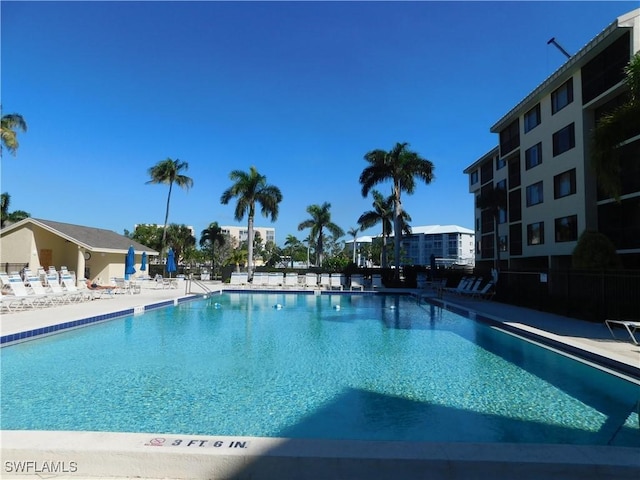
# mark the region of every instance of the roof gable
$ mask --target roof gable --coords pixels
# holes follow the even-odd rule
[[[68,240],[78,244],[90,251],[121,252],[126,252],[132,245],[136,252],[140,253],[144,251],[152,255],[156,255],[159,253],[144,245],[114,231],[92,227],[83,226],[29,217],[4,229],[3,233],[20,228],[30,223]]]

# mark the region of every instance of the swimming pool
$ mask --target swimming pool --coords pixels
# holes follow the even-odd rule
[[[336,439],[463,442],[500,442],[640,446],[637,385],[446,310],[402,296],[365,295],[225,294],[210,298],[3,348],[2,355],[2,429],[176,433]]]

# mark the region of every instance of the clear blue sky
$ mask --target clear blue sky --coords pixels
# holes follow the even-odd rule
[[[198,233],[214,220],[223,225],[247,224],[233,219],[235,205],[220,205],[220,196],[231,184],[227,174],[234,169],[247,170],[253,165],[284,193],[276,223],[257,215],[256,226],[275,226],[278,245],[291,233],[302,239],[309,233],[296,228],[307,217],[306,206],[330,201],[333,220],[345,230],[356,226],[358,217],[371,207],[371,198],[362,198],[358,178],[366,164],[362,155],[375,148],[389,149],[397,142],[409,142],[413,150],[434,163],[436,179],[431,185],[419,184],[414,195],[402,197],[413,225],[454,224],[473,229],[473,202],[463,170],[498,143],[489,128],[566,60],[548,41],[552,37],[573,54],[622,14],[638,7],[638,2],[177,2],[1,2],[2,103],[3,113],[21,113],[29,125],[27,134],[19,134],[20,147],[15,158],[5,152],[2,161],[2,191],[11,194],[11,210],[26,210],[34,217],[110,229],[121,233],[139,223],[163,223],[168,186],[147,184],[149,167],[168,157],[188,162],[194,187],[188,191],[173,189],[169,222],[192,225]],[[378,186],[386,195],[391,185]],[[378,227],[365,233],[379,234]]]

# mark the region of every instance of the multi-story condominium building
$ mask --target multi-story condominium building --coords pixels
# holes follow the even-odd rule
[[[493,125],[490,131],[499,135],[499,145],[484,155],[463,171],[469,176],[469,189],[477,198],[501,187],[506,191],[506,208],[496,210],[475,208],[476,265],[488,267],[493,265],[496,254],[493,213],[497,211],[498,247],[502,268],[564,268],[569,266],[572,253],[582,232],[586,230],[599,231],[612,240],[625,266],[640,269],[640,124],[619,148],[622,185],[620,201],[616,201],[600,189],[591,162],[591,132],[598,119],[629,98],[623,69],[640,47],[640,8],[618,18],[593,39]]]
[[[229,234],[234,241],[236,247],[240,245],[242,242],[246,242],[248,238],[248,230],[246,226],[241,227],[239,226],[221,226],[222,234]],[[275,242],[275,228],[267,227],[254,227],[254,235],[258,231],[264,244],[269,241],[276,243]]]
[[[435,256],[436,265],[448,267],[455,265],[473,266],[475,259],[475,231],[455,225],[442,226],[438,225],[412,227],[411,235],[403,235],[401,243],[402,257],[402,265],[431,265],[431,255]]]

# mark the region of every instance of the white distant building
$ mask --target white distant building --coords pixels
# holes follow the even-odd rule
[[[402,253],[401,264],[406,265],[423,265],[427,266],[431,264],[431,255],[434,255],[438,266],[449,267],[453,265],[462,265],[475,266],[475,231],[455,225],[413,226],[411,235],[402,235],[401,248]],[[362,245],[370,244],[376,237],[365,236],[356,238],[356,243],[358,250]],[[345,242],[348,246],[353,243],[353,239]],[[358,265],[362,265],[358,253]],[[389,236],[393,243],[393,234]]]
[[[403,235],[401,243],[402,256],[401,263],[405,265],[431,265],[431,255],[434,255],[438,266],[449,267],[453,265],[463,265],[474,266],[475,260],[475,231],[455,225],[431,225],[411,227],[412,233],[408,235]]]
[[[234,241],[234,246],[239,246],[242,242],[246,242],[248,238],[248,230],[246,226],[220,226],[221,230],[223,234],[229,234]],[[275,228],[269,227],[254,227],[254,237],[256,232],[259,232],[264,245],[269,241],[275,242]]]

